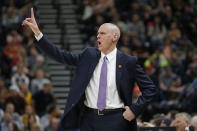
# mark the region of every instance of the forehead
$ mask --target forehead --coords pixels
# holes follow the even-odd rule
[[[183,121],[184,121],[184,120],[183,116],[178,116],[177,115],[176,120]]]
[[[98,32],[110,32],[111,31],[109,27],[110,26],[105,25],[101,25],[98,30]]]

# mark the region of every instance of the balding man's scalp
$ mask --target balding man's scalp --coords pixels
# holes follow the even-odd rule
[[[112,32],[112,34],[116,34],[118,38],[117,37],[117,42],[119,40],[120,36],[120,29],[118,28],[119,27],[114,24],[110,23],[105,23],[100,26],[105,26],[109,27]]]

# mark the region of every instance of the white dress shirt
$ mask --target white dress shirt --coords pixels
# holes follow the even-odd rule
[[[107,77],[107,81],[106,98],[106,109],[122,108],[124,105],[120,98],[118,94],[116,83],[116,58],[117,50],[116,47],[113,51],[106,55],[107,59],[107,70],[108,68]],[[98,95],[99,89],[99,85],[101,69],[103,63],[103,59],[105,55],[101,52],[101,57],[95,69],[88,85],[85,91],[85,94],[86,98],[84,102],[85,105],[91,108],[93,108],[98,109],[97,104]]]

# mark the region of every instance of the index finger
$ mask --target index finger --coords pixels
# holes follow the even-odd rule
[[[31,9],[31,18],[35,19],[34,15],[34,11],[32,7]]]

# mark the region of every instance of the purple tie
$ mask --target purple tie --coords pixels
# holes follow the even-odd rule
[[[107,79],[107,58],[108,57],[104,56],[104,60],[101,68],[100,80],[99,87],[98,97],[97,104],[98,109],[101,111],[106,107],[106,95]]]

